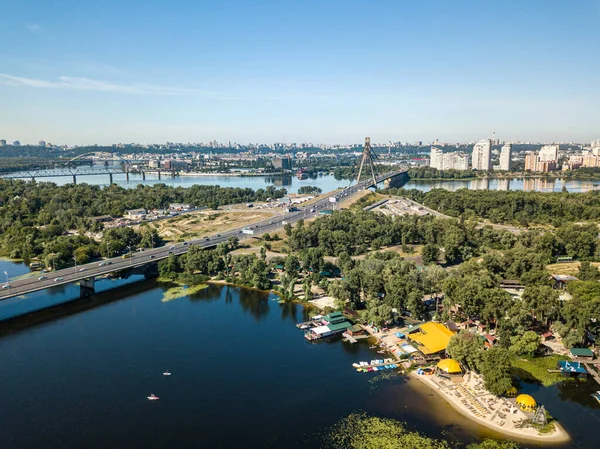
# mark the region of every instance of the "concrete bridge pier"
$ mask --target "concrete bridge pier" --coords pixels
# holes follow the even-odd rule
[[[126,174],[126,181],[129,181],[129,172],[127,169]]]
[[[142,178],[145,182],[146,178],[145,171],[141,171],[142,177]]]
[[[109,173],[109,185],[112,185],[113,183],[113,177],[112,173]]]
[[[80,298],[88,297],[94,295],[95,293],[95,278],[93,277],[89,278],[83,279],[79,281],[80,287]]]
[[[158,179],[161,180],[161,172],[162,171],[158,170]]]
[[[144,268],[144,277],[147,279],[157,278],[159,276],[158,265],[157,263],[150,263],[152,264],[147,264]]]
[[[408,181],[408,176],[406,172],[404,172],[392,177],[385,180],[384,181],[384,187],[386,188],[401,187]]]
[[[73,184],[76,185],[77,181],[76,180],[76,175],[74,175],[72,176],[73,180]]]

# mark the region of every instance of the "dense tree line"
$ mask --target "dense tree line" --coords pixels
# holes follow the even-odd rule
[[[443,189],[433,189],[427,193],[416,190],[394,189],[389,189],[384,192],[393,195],[405,196],[447,215],[458,217],[482,217],[496,223],[518,223],[522,225],[534,223],[560,225],[565,222],[577,222],[587,220],[596,220],[600,218],[600,191],[593,191],[582,193],[558,192],[547,193],[543,192],[509,191],[475,190],[461,189],[455,192],[451,192]]]
[[[407,173],[410,179],[464,179],[471,178],[482,175],[480,173],[469,170],[441,170],[431,167],[415,167],[409,169]]]
[[[76,248],[85,247],[79,250],[82,254],[82,261],[104,254],[107,242],[112,254],[122,252],[128,245],[134,247],[142,241],[143,235],[139,234],[137,240],[132,237],[111,239],[118,233],[134,233],[131,229],[123,228],[112,230],[105,234],[105,241],[97,242],[85,236],[89,231],[97,232],[102,230],[102,225],[91,218],[102,215],[121,216],[129,209],[143,208],[147,210],[167,208],[170,203],[180,202],[200,206],[216,207],[227,204],[250,202],[282,197],[286,189],[277,189],[272,186],[254,191],[248,188],[222,188],[218,186],[196,185],[189,188],[171,187],[161,183],[150,186],[140,185],[136,188],[128,189],[113,185],[104,188],[86,184],[58,186],[52,183],[42,183],[11,180],[0,180],[0,252],[11,257],[29,259],[40,256],[45,260],[49,260],[51,254],[61,254],[54,262],[57,267],[67,264]],[[119,243],[127,240],[126,245]],[[155,236],[154,244],[158,244]]]

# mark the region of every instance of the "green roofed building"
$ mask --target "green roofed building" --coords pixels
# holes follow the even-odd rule
[[[587,348],[571,348],[570,351],[571,357],[575,359],[585,359],[592,360],[594,357],[594,353],[591,349]]]
[[[314,340],[338,334],[342,333],[351,328],[352,328],[352,325],[341,312],[334,312],[322,317],[321,321],[323,325],[311,328],[305,331],[305,337],[309,340]]]

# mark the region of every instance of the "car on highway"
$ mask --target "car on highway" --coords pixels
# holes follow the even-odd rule
[[[80,272],[86,271],[88,269],[86,267],[82,267],[79,271]]]
[[[217,233],[216,237],[220,237],[222,235],[218,234]]]
[[[10,284],[6,283],[7,284],[2,285],[2,289],[6,289],[10,288]]]
[[[172,245],[168,248],[171,249],[175,249],[175,245]]]
[[[58,277],[54,279],[54,283],[55,282],[63,281],[65,279],[61,277]]]
[[[42,281],[43,280],[47,279],[47,276],[41,275],[43,276],[38,277],[38,280]]]
[[[181,244],[184,246],[187,246],[188,244],[189,243],[185,241]]]
[[[150,255],[150,259],[154,259],[156,257],[154,255]]]

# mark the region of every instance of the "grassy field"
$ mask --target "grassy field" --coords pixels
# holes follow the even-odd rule
[[[170,219],[152,223],[148,226],[154,227],[163,239],[171,241],[180,241],[192,238],[204,237],[205,236],[266,219],[275,215],[275,212],[256,211],[249,210],[245,211],[203,211],[191,214],[182,215]]]
[[[538,357],[514,356],[511,362],[513,370],[513,373],[523,379],[530,380],[535,380],[540,382],[545,386],[549,386],[562,381],[566,379],[559,373],[549,373],[547,369],[556,370],[558,360],[568,360],[568,357],[557,355],[550,355],[552,356]]]
[[[566,263],[559,263],[551,264],[546,266],[547,270],[552,274],[561,275],[571,275],[576,276],[581,262],[568,262]],[[600,262],[592,262],[592,266],[600,267]]]

